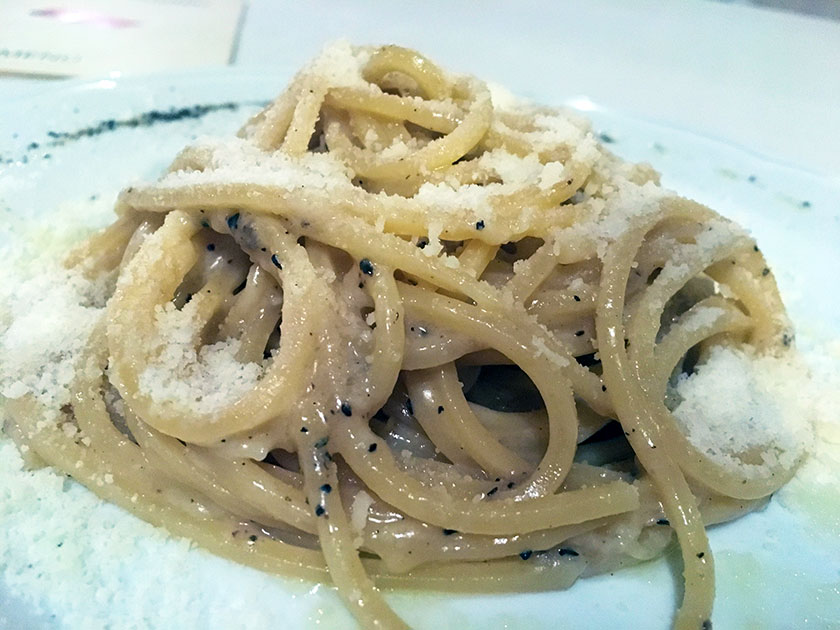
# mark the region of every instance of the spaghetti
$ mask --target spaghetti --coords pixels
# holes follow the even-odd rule
[[[364,627],[404,628],[375,586],[489,590],[566,588],[578,578],[658,556],[676,536],[682,553],[686,589],[674,627],[709,628],[714,591],[713,562],[704,528],[758,507],[794,473],[800,456],[771,441],[711,451],[691,438],[677,416],[679,382],[719,347],[782,354],[792,337],[772,274],[751,238],[712,210],[662,189],[652,168],[622,162],[599,145],[586,123],[569,112],[519,102],[471,77],[451,75],[413,51],[396,47],[356,48],[339,43],[327,49],[233,139],[200,141],[184,150],[157,183],[126,188],[117,200],[117,221],[72,252],[66,267],[107,287],[103,309],[75,366],[70,401],[52,411],[34,394],[12,397],[6,429],[35,462],[61,468],[104,498],[228,558],[268,571],[331,581]]]

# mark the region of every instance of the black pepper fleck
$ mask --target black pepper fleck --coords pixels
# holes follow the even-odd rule
[[[229,216],[226,221],[229,228],[233,230],[237,229],[240,216],[239,212]]]
[[[282,270],[282,265],[278,259],[276,254],[272,254],[271,258],[271,262],[273,263],[275,267]]]
[[[484,220],[479,220],[475,225],[476,230],[482,230],[485,228],[485,224]]]
[[[559,555],[562,556],[566,556],[575,557],[580,556],[578,552],[571,548],[560,548],[559,551]]]
[[[368,447],[368,452],[375,452],[377,449],[377,444],[375,443],[371,443]]]
[[[442,530],[444,535],[447,536],[448,536],[458,532],[454,529],[447,529],[445,528]]]
[[[668,519],[662,518],[663,519],[658,519],[656,522],[657,525],[663,525],[667,526],[671,524],[670,523]]]
[[[320,517],[324,515],[326,511],[324,507],[322,507],[324,506],[319,504],[315,509],[315,516]]]
[[[212,252],[213,251],[215,250],[215,244],[211,243],[209,243],[206,247],[207,250]]]
[[[348,417],[352,416],[352,408],[350,404],[346,402],[342,402],[340,408],[342,414]]]
[[[526,550],[522,552],[519,555],[522,560],[528,560],[532,555],[532,550]]]
[[[444,407],[442,406],[438,406],[437,411],[438,414],[442,414],[444,410]]]
[[[498,490],[498,487],[493,487],[492,489],[487,492],[487,496],[491,496],[495,494]]]
[[[254,542],[256,542],[257,538],[257,536],[252,534],[252,535],[249,536],[249,541],[253,543]]]
[[[331,485],[328,483],[326,483],[321,486],[320,487],[321,492],[325,493],[326,494],[330,493],[332,489]]]
[[[507,242],[509,243],[502,244],[500,247],[504,252],[510,255],[515,255],[517,251],[516,243],[512,242]]]
[[[365,275],[372,276],[374,272],[374,267],[370,260],[364,257],[359,264],[360,269]]]

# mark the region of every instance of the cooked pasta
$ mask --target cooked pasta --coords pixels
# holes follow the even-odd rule
[[[623,162],[600,145],[587,122],[570,112],[522,102],[472,77],[449,74],[416,52],[392,46],[369,48],[340,43],[328,48],[232,139],[201,139],[181,152],[158,182],[124,188],[117,202],[115,223],[71,252],[66,268],[104,289],[103,308],[74,367],[71,398],[57,410],[30,392],[8,401],[7,429],[33,464],[46,463],[73,476],[100,496],[222,555],[267,571],[332,582],[361,626],[373,628],[406,627],[383,599],[379,587],[479,590],[560,589],[579,578],[659,556],[675,538],[681,551],[686,589],[673,625],[682,629],[709,628],[714,594],[713,560],[704,528],[760,507],[793,473],[801,456],[770,436],[753,435],[708,446],[678,418],[679,384],[720,347],[762,354],[786,352],[793,338],[773,278],[759,249],[744,231],[711,210],[663,189],[651,167]]]

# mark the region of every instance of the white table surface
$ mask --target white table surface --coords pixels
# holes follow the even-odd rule
[[[597,0],[584,3],[558,2],[461,2],[430,0],[415,3],[363,1],[281,2],[273,0],[250,0],[232,64],[245,68],[264,67],[289,74],[317,52],[324,42],[343,36],[357,43],[397,43],[418,48],[447,67],[470,72],[506,85],[516,92],[557,103],[583,96],[602,106],[716,137],[783,162],[834,177],[840,176],[840,21],[751,6],[703,0],[680,2]],[[33,94],[51,87],[52,81],[0,76],[0,101]],[[541,85],[526,84],[523,65],[542,66],[545,79]]]

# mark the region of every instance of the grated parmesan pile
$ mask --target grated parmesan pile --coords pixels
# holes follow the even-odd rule
[[[243,364],[235,359],[241,344],[239,339],[230,339],[203,346],[196,352],[194,342],[198,326],[196,320],[197,302],[190,302],[180,311],[171,303],[156,308],[156,338],[143,340],[158,354],[140,374],[138,383],[140,391],[146,393],[157,403],[173,403],[183,408],[189,408],[200,414],[210,414],[223,408],[253,389],[263,372],[263,366],[256,363]]]
[[[746,472],[752,476],[767,477],[773,467],[793,467],[811,444],[813,438],[808,407],[810,401],[801,399],[803,382],[809,380],[806,367],[798,357],[754,356],[750,351],[719,346],[712,349],[708,358],[694,374],[680,376],[674,388],[679,401],[673,413],[685,435],[693,445],[715,462],[725,467],[740,467],[745,463],[736,454],[759,450],[761,461],[747,460]]]
[[[236,137],[225,138],[201,137],[189,149],[201,154],[208,159],[208,165],[204,171],[177,170],[165,175],[156,185],[162,188],[211,183],[226,184],[241,183],[272,186],[285,190],[305,189],[331,194],[350,191],[355,189],[351,182],[353,174],[344,164],[327,153],[316,153],[308,152],[294,158],[282,152],[266,153],[247,140]]]
[[[61,406],[70,402],[70,387],[74,377],[78,359],[86,344],[89,336],[104,311],[106,282],[89,282],[79,273],[60,268],[46,268],[45,272],[15,286],[13,294],[5,296],[10,323],[0,336],[0,394],[7,398],[17,398],[30,394],[46,407],[57,411]]]

